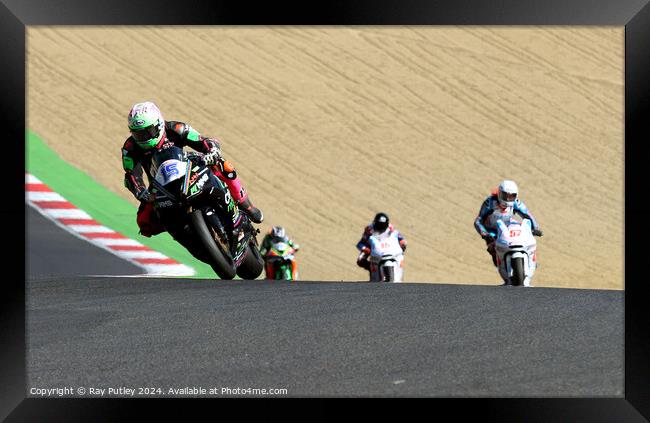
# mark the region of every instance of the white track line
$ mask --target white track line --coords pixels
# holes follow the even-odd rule
[[[148,274],[152,276],[187,276],[188,269],[193,270],[187,266],[182,264],[175,265],[149,264],[144,266]]]
[[[154,251],[150,250],[134,251],[125,251],[120,252],[125,256],[133,259],[138,258],[152,258],[163,259],[168,258],[164,254]]]
[[[91,219],[91,216],[81,210],[77,209],[42,209],[30,201],[29,200],[30,205],[36,208],[43,213],[46,217],[50,217],[55,219],[62,218],[70,218]]]
[[[27,192],[27,199],[31,201],[62,201],[60,202],[66,201],[62,196],[57,193],[51,192]]]
[[[26,184],[31,184],[33,183],[38,184],[42,184],[42,180],[41,182],[39,179],[32,175],[28,173],[26,173]]]
[[[101,225],[84,225],[73,224],[67,225],[70,229],[76,232],[81,233],[112,233],[116,232],[111,229]]]
[[[94,238],[93,241],[98,244],[108,247],[113,246],[142,246],[144,245],[132,239],[126,238]]]

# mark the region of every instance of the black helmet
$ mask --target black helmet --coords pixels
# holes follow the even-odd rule
[[[377,232],[383,233],[388,227],[389,225],[389,218],[387,214],[381,212],[376,214],[375,218],[373,220],[373,229]]]

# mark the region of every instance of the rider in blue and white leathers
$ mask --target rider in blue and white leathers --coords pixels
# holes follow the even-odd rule
[[[518,197],[518,188],[515,182],[509,180],[505,180],[499,185],[498,189],[485,199],[481,207],[478,215],[474,223],[475,228],[480,235],[486,242],[487,250],[492,257],[493,263],[496,267],[496,257],[494,245],[495,237],[497,230],[497,221],[501,219],[505,223],[509,223],[515,213],[516,214],[531,221],[531,228],[534,236],[542,236],[542,232],[537,221],[529,211],[524,203]]]

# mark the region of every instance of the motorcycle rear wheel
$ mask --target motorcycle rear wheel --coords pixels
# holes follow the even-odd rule
[[[286,263],[282,260],[278,260],[274,262],[273,267],[273,279],[276,280],[287,280],[287,268]]]
[[[254,280],[262,273],[264,266],[264,260],[261,256],[257,247],[250,243],[249,243],[245,257],[237,269],[237,274],[241,279],[250,280]]]

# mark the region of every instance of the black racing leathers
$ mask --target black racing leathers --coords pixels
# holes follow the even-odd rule
[[[164,134],[159,144],[154,148],[146,150],[141,148],[130,136],[125,142],[122,148],[122,156],[123,168],[125,172],[124,183],[137,199],[146,187],[143,177],[143,170],[148,176],[148,178],[154,178],[150,173],[151,159],[154,152],[158,149],[173,145],[177,146],[181,148],[187,146],[201,153],[207,153],[215,150],[220,151],[221,146],[219,141],[213,138],[208,138],[202,136],[188,124],[177,121],[166,121]]]

